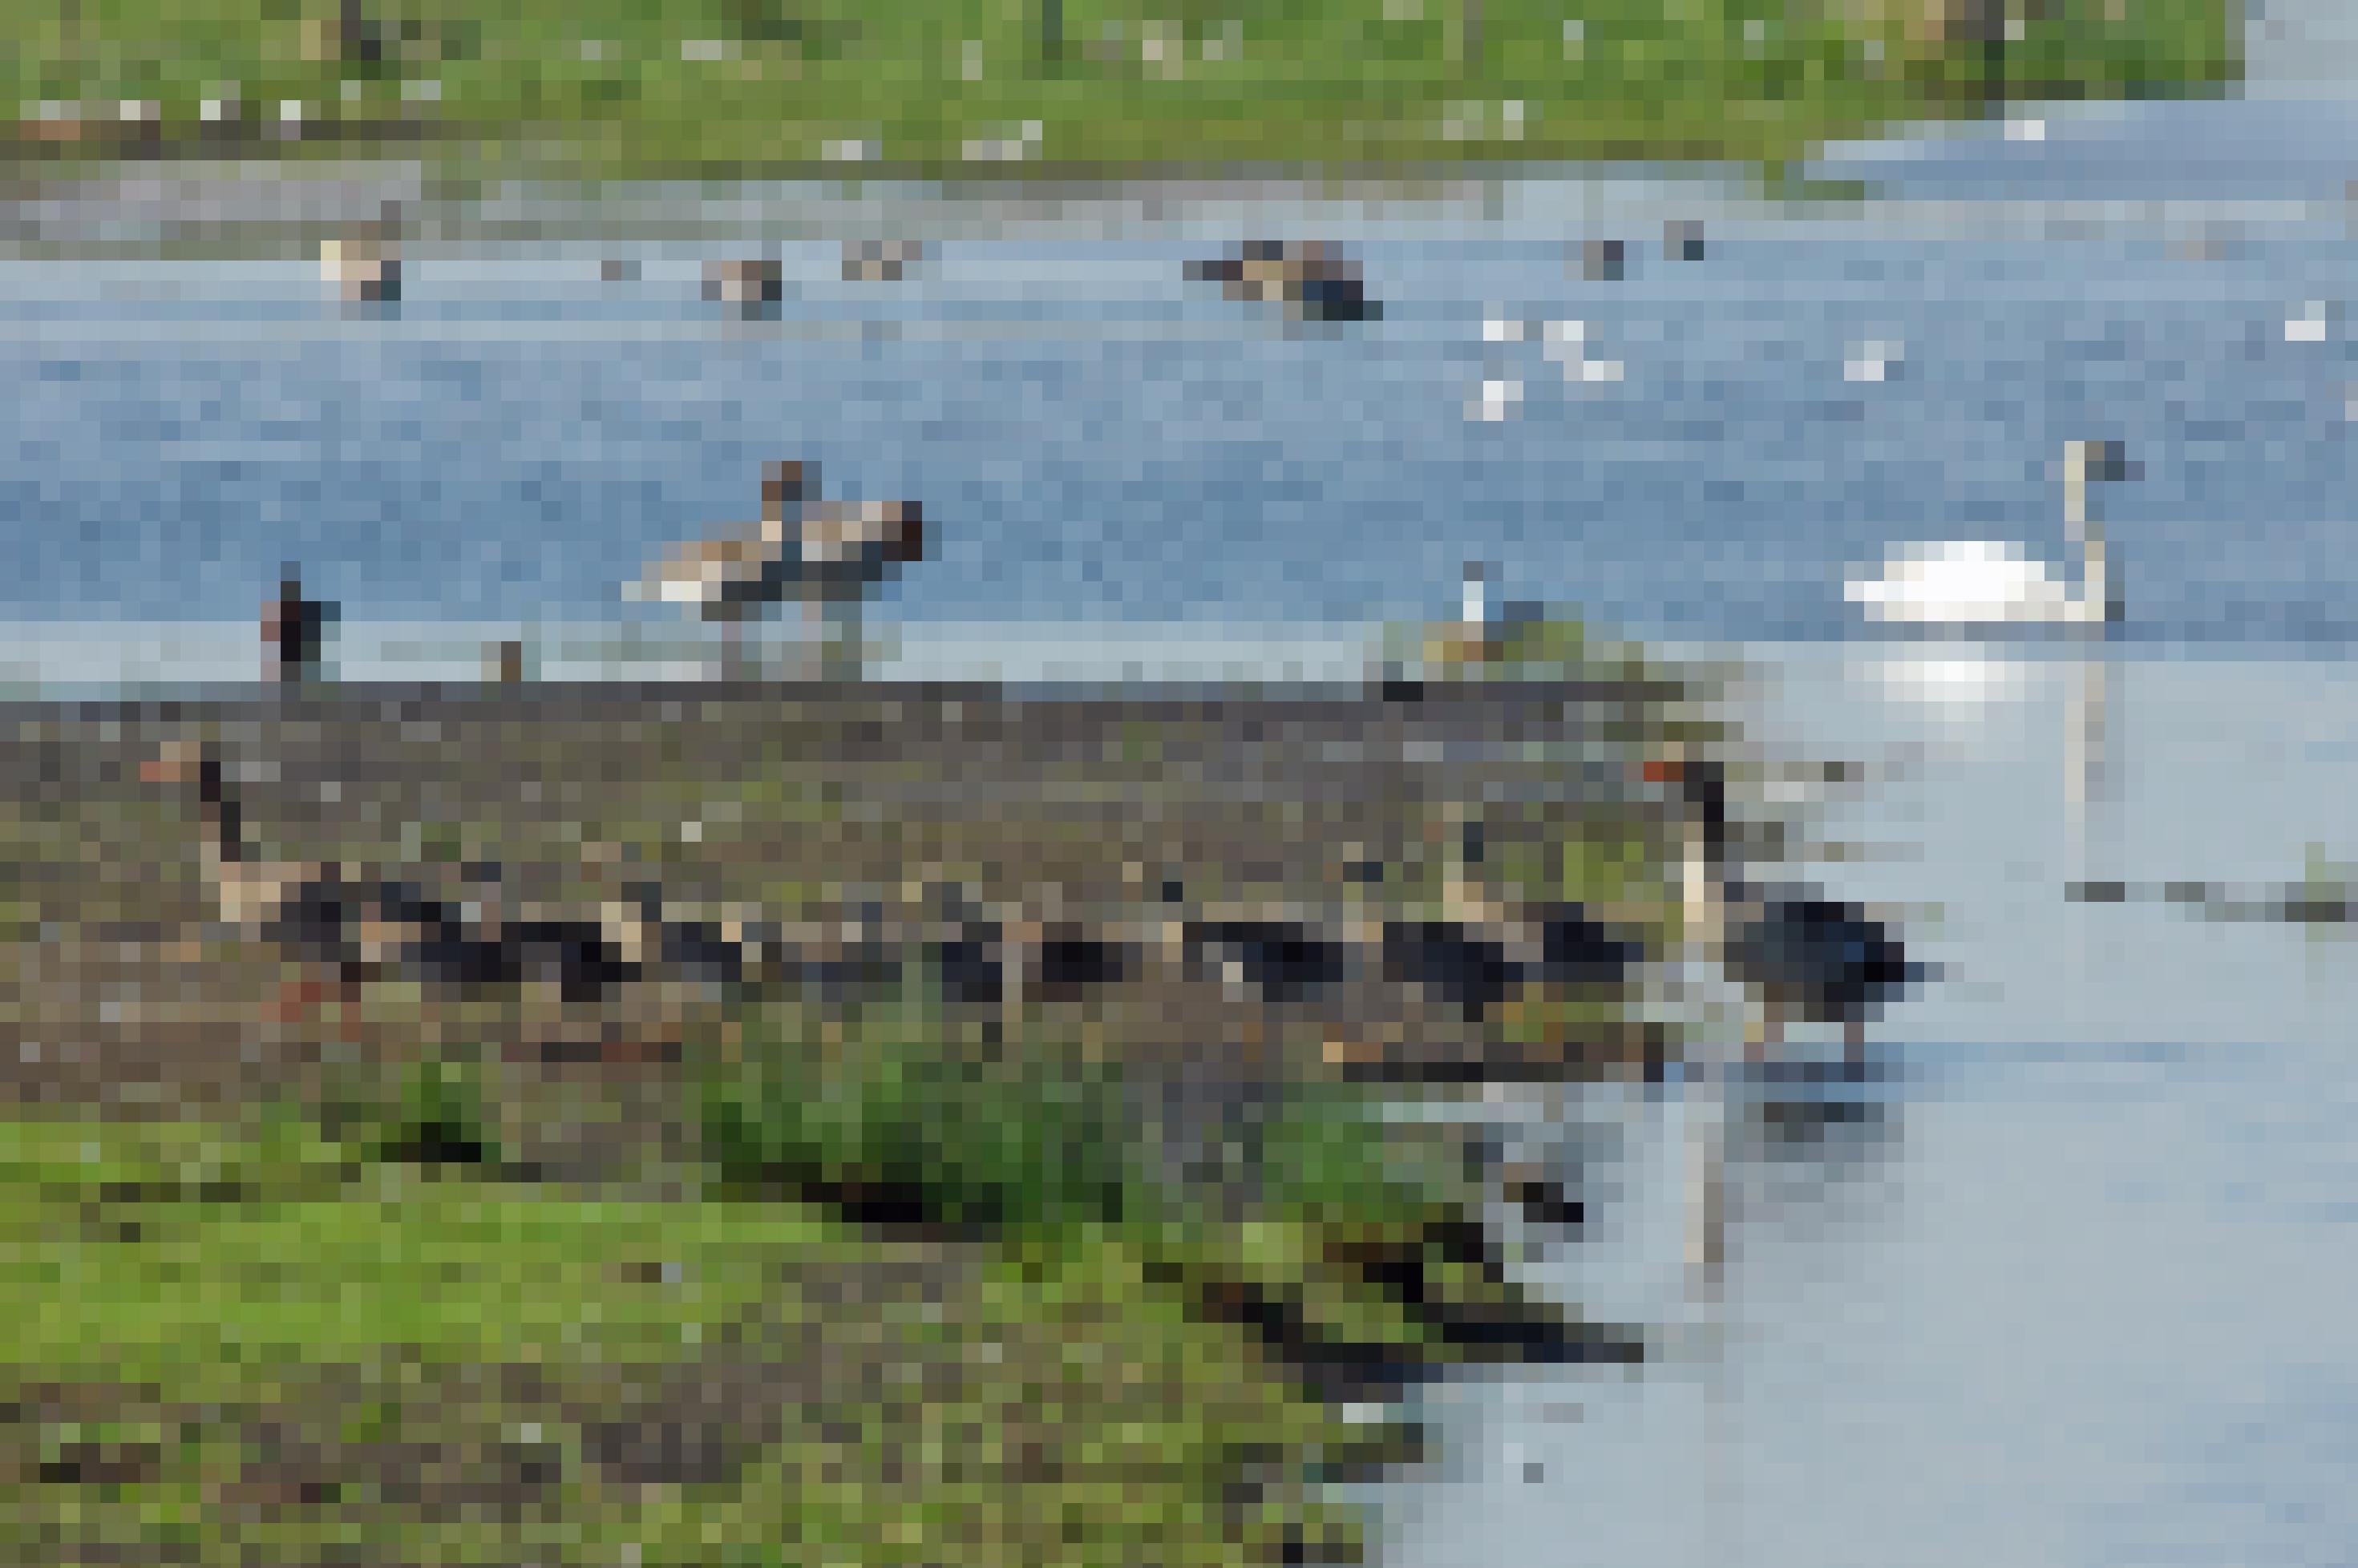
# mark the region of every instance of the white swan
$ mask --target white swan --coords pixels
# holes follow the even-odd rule
[[[2087,489],[2090,481],[2125,478],[2126,467],[2118,441],[2067,441],[2063,470],[2067,539],[2079,545],[2082,556],[2081,582],[2076,592],[2011,541],[1951,541],[1902,546],[1888,558],[1881,576],[1845,583],[1845,597],[1874,621],[1915,623],[2100,623],[2118,617],[2118,603],[2112,594],[2104,535],[2088,514]]]

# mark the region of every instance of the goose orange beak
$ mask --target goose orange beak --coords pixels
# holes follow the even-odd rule
[[[1670,784],[1682,782],[1684,775],[1683,765],[1678,762],[1664,760],[1650,760],[1643,763],[1639,773],[1646,782],[1655,784]]]

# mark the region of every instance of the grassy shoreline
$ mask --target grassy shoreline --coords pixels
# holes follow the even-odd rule
[[[1778,168],[1828,139],[1863,135],[1898,121],[1977,113],[2000,101],[2202,92],[2232,81],[2241,64],[2237,19],[2224,0],[2164,0],[2124,8],[2089,0],[2026,6],[1952,0],[1876,0],[1829,7],[1701,0],[1670,10],[1632,0],[1346,0],[1279,13],[1234,13],[1205,0],[1082,0],[1060,6],[1062,48],[1044,52],[1041,0],[1018,5],[710,0],[658,13],[614,4],[560,9],[536,1],[487,16],[443,0],[290,4],[262,15],[211,5],[158,12],[150,0],[102,0],[62,14],[28,8],[0,23],[0,59],[14,59],[15,114],[0,115],[5,156],[30,168],[192,151],[339,157],[402,148],[478,171],[566,178],[759,177],[1108,178],[1151,169],[1221,174],[1252,167],[1394,172],[1584,160],[1714,161]]]

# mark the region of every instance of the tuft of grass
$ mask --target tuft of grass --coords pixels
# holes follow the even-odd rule
[[[772,1014],[744,1026],[741,1049],[705,1086],[702,1120],[708,1154],[722,1182],[741,1189],[785,1189],[828,1195],[851,1210],[962,1229],[1034,1231],[1117,1221],[1146,1199],[1128,1150],[1112,1076],[1072,1054],[998,1054],[946,1048],[944,1030],[914,990],[863,1013],[842,1044],[832,1044],[807,1014]]]

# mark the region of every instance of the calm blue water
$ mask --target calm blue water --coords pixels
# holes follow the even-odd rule
[[[920,282],[844,285],[832,240],[784,243],[791,295],[774,322],[728,321],[698,297],[699,261],[731,246],[416,244],[404,303],[355,318],[301,261],[0,260],[0,619],[243,620],[284,558],[297,558],[354,621],[619,618],[618,587],[657,546],[751,514],[763,459],[813,456],[842,493],[918,498],[939,522],[937,552],[898,593],[907,622],[1265,622],[1324,627],[1446,610],[1465,556],[1499,558],[1520,593],[1563,600],[1637,633],[1745,641],[1837,637],[1852,628],[1840,582],[1895,541],[1989,536],[2061,556],[2052,460],[2069,437],[2125,438],[2144,475],[2106,496],[2133,642],[2340,647],[2358,630],[2352,524],[2353,352],[2342,308],[2358,260],[2338,190],[2297,175],[2358,164],[2358,120],[2332,106],[2198,103],[2049,120],[2035,145],[1981,129],[1900,159],[1831,158],[1894,180],[1887,201],[1851,214],[1801,216],[1668,187],[1654,207],[1711,215],[1705,260],[1665,261],[1655,216],[1578,218],[1578,185],[1517,190],[1493,222],[1412,206],[1353,227],[1382,322],[1295,332],[1179,275],[1228,229],[1330,232],[1280,200],[1189,232],[1182,222],[1101,238],[987,231],[945,241]],[[1566,267],[1565,242],[1603,232],[1632,240],[1630,276],[1589,283]],[[1584,322],[1583,357],[1619,362],[1620,380],[1582,381],[1539,340],[1544,320]],[[2125,145],[2184,189],[2175,207],[2112,196]],[[1521,386],[1503,422],[1467,417],[1487,380]],[[1887,380],[1845,373],[1870,341],[1897,345]],[[1487,318],[1529,322],[1524,342],[1485,341]],[[605,254],[642,258],[634,281],[600,282]],[[2240,111],[2263,119],[2239,141],[2216,128]],[[2287,328],[2318,301],[2317,341]]]

